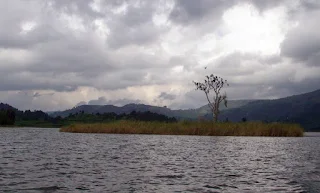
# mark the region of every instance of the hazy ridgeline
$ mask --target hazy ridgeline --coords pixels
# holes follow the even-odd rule
[[[169,135],[192,135],[215,136],[273,136],[296,137],[303,136],[303,129],[299,124],[276,123],[251,122],[235,123],[215,123],[207,121],[186,121],[170,123],[162,122],[150,122],[136,121],[122,120],[113,122],[105,123],[83,124],[75,124],[61,128],[60,132],[87,133],[102,133],[125,134],[146,134]]]

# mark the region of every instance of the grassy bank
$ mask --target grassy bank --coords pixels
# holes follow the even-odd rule
[[[117,121],[113,122],[107,123],[83,124],[74,124],[60,129],[61,132],[86,133],[103,133],[126,134],[148,134],[171,135],[192,135],[215,136],[274,136],[297,137],[303,136],[303,128],[296,124],[274,123],[251,122],[237,123],[222,123],[202,122],[185,122],[187,121],[173,123],[153,122],[131,121]]]

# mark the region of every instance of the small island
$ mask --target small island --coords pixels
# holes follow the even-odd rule
[[[121,120],[107,123],[79,124],[73,124],[69,126],[63,127],[59,130],[62,132],[81,133],[98,133],[121,134],[144,134],[167,135],[189,135],[212,136],[261,136],[284,137],[303,137],[303,129],[299,124],[279,123],[248,122],[236,123],[214,123],[210,121],[191,121],[169,122],[155,122],[139,121]]]

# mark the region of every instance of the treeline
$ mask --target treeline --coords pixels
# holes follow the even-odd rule
[[[25,111],[17,111],[17,121],[33,121],[37,120],[38,121],[50,121],[53,119],[48,114],[42,111],[37,111],[39,110],[33,111],[27,110]]]
[[[99,114],[101,113],[91,114],[86,114],[82,111],[80,112],[75,114],[71,114],[67,117],[64,120],[69,121],[80,122],[105,122],[117,120],[130,120],[145,121],[149,121],[170,122],[177,122],[177,119],[173,117],[168,117],[164,115],[148,111],[144,112],[142,112],[132,111],[131,113],[127,114],[126,113],[118,114],[111,112],[112,113],[107,113]],[[63,120],[61,117],[57,117],[56,119]]]
[[[161,114],[155,113],[149,111],[145,112],[139,112],[133,111],[127,114],[123,113],[121,114],[111,113],[107,113],[99,114],[101,113],[92,114],[88,114],[81,110],[79,113],[71,114],[68,116],[63,118],[59,116],[57,117],[51,117],[46,113],[42,111],[32,111],[28,110],[24,111],[20,111],[14,108],[9,105],[0,103],[0,125],[12,125],[24,127],[59,127],[68,125],[76,123],[91,123],[110,122],[118,120],[128,120],[147,121],[170,122],[177,122],[176,118],[171,118]]]
[[[15,121],[16,115],[15,111],[11,109],[1,109],[0,112],[0,125],[4,126],[5,125],[14,125]]]

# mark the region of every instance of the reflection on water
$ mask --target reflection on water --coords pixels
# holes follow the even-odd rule
[[[75,134],[67,133],[59,133],[57,129],[13,128],[0,128],[0,192],[77,192],[82,190],[92,192],[247,192],[320,192],[320,135],[311,134],[311,137],[295,138],[237,137],[168,136],[142,135]]]

